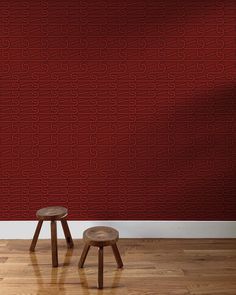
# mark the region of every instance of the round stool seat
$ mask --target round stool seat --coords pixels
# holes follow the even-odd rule
[[[49,207],[43,208],[37,211],[36,214],[37,218],[44,220],[59,220],[66,217],[68,213],[68,212],[67,208],[63,207],[55,206],[53,207]]]
[[[118,231],[113,228],[109,227],[101,226],[95,226],[97,227],[93,227],[86,230],[83,235],[84,240],[88,245],[100,247],[113,245],[114,244],[118,241],[119,237],[119,235]]]

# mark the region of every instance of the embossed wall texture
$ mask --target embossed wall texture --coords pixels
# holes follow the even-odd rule
[[[236,1],[145,0],[111,0],[107,1],[87,0],[41,1],[1,0],[0,5],[1,12],[0,41],[0,99],[1,164],[0,171],[0,220],[34,219],[36,210],[40,207],[54,204],[68,206],[71,219],[212,220],[236,220],[236,184],[235,177],[236,147],[236,101]]]

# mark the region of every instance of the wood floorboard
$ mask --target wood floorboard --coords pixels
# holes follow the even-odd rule
[[[121,239],[118,244],[124,264],[124,269],[117,269],[112,250],[109,246],[104,249],[104,290],[97,290],[97,249],[92,246],[86,260],[84,269],[78,269],[78,263],[83,247],[83,242],[76,240],[74,249],[68,249],[64,240],[58,240],[59,268],[51,268],[51,247],[50,240],[39,240],[36,249],[35,253],[30,253],[28,249],[30,245],[30,240],[0,240],[0,295],[62,295],[66,294],[97,295],[103,294],[118,295],[209,295],[236,295],[236,239],[231,239]]]

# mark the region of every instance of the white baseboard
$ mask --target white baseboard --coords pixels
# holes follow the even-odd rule
[[[81,238],[83,231],[89,227],[100,225],[111,226],[117,229],[120,233],[120,238],[236,238],[236,221],[127,221],[123,220],[121,221],[69,221],[69,225],[73,238]],[[37,221],[0,221],[0,239],[31,239],[34,233]],[[50,229],[49,222],[44,222],[40,235],[40,238],[50,238]],[[58,226],[58,237],[63,239],[63,232],[59,223]]]

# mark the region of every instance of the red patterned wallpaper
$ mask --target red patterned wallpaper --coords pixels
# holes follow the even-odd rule
[[[38,208],[50,205],[68,205],[71,219],[211,220],[236,220],[236,183],[235,179],[236,139],[236,2],[227,0],[216,1],[162,0],[112,0],[106,1],[88,0],[40,1],[2,0],[0,4],[1,16],[0,37],[0,99],[0,133],[1,137],[0,152],[0,220],[33,219]]]

